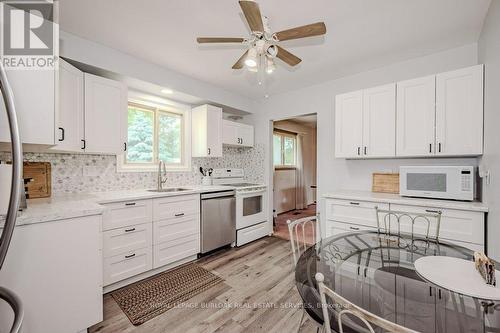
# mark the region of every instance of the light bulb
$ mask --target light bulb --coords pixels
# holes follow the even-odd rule
[[[255,48],[250,48],[249,51],[245,61],[245,65],[248,67],[252,68],[257,66],[257,52]]]
[[[269,74],[273,73],[276,68],[276,67],[273,60],[271,58],[267,58],[267,60],[266,73]]]

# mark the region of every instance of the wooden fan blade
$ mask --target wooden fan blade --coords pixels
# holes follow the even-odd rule
[[[246,59],[248,53],[248,49],[238,60],[232,67],[232,69],[239,69],[243,68],[245,59]]]
[[[291,53],[280,47],[281,46],[276,45],[278,50],[277,57],[286,63],[291,66],[295,66],[301,62],[302,60]]]
[[[264,32],[264,28],[261,13],[258,5],[255,1],[245,0],[240,0],[239,3],[242,10],[252,32]]]
[[[326,27],[323,21],[317,23],[311,24],[286,30],[280,31],[275,34],[278,40],[281,41],[296,39],[314,36],[323,35],[326,33]]]
[[[244,42],[244,38],[234,38],[230,37],[226,38],[227,37],[198,37],[197,40],[198,43],[240,43]]]

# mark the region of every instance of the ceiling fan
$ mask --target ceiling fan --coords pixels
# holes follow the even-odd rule
[[[244,53],[232,67],[234,69],[241,69],[245,64],[250,71],[258,72],[260,68],[265,68],[267,73],[272,73],[275,69],[274,59],[277,57],[292,67],[298,65],[302,60],[277,44],[283,41],[321,35],[326,34],[326,27],[324,22],[315,23],[281,31],[274,33],[270,30],[267,17],[261,15],[258,3],[252,0],[241,0],[239,3],[251,31],[250,38],[220,37],[201,37],[197,38],[197,43],[240,43],[248,46],[248,50]]]

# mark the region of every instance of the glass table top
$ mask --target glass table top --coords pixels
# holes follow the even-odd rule
[[[381,317],[420,332],[500,332],[500,304],[464,296],[436,286],[424,280],[415,272],[413,262],[424,256],[447,256],[471,260],[474,252],[463,247],[445,242],[428,241],[424,239],[413,239],[409,236],[402,236],[380,234],[375,231],[365,231],[353,233],[346,233],[325,239],[307,249],[300,257],[297,263],[295,273],[295,281],[308,313],[322,322],[322,316],[316,282],[314,277],[317,272],[321,272],[325,277],[325,285],[353,303]],[[357,323],[351,323],[354,328]]]

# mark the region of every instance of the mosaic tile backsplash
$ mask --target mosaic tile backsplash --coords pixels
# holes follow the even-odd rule
[[[58,153],[24,153],[24,161],[35,162],[50,162],[52,167],[52,194],[99,192],[121,190],[156,188],[157,172],[116,172],[116,157],[109,155],[66,154]],[[201,175],[198,170],[200,166],[206,168],[241,168],[245,170],[245,181],[259,183],[264,183],[264,145],[257,145],[253,148],[242,148],[224,147],[222,158],[192,158],[191,166],[192,172],[167,172],[167,186],[197,185],[201,184]],[[83,166],[90,166],[95,167],[97,176],[83,176]],[[10,153],[0,152],[0,160],[10,160]]]

